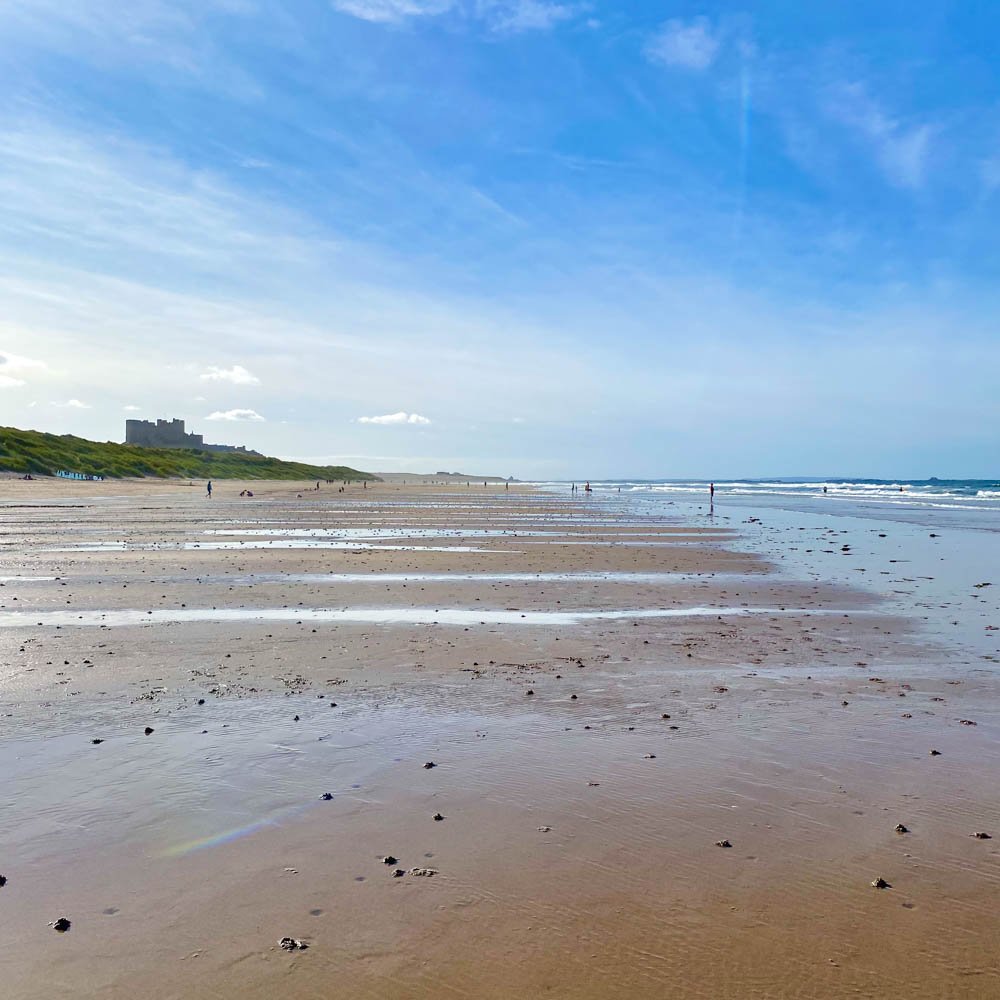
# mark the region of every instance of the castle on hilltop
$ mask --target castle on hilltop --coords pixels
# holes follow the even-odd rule
[[[184,420],[175,418],[171,420],[157,419],[155,422],[137,419],[127,419],[125,443],[147,447],[195,449],[204,451],[231,452],[249,455],[260,455],[260,453],[240,446],[205,443],[201,434],[186,433]]]

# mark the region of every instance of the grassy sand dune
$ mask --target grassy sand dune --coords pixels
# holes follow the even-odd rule
[[[96,442],[69,435],[56,435],[35,431],[4,427],[0,431],[0,470],[22,474],[51,475],[64,471],[111,478],[144,477],[166,478],[175,477],[257,480],[378,480],[375,475],[343,466],[316,466],[268,457],[229,452],[218,452],[189,449],[151,448],[107,442]]]

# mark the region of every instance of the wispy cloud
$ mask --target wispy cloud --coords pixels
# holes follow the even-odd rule
[[[431,420],[419,414],[401,411],[396,413],[376,416],[364,416],[357,418],[357,423],[381,425],[430,425]]]
[[[500,33],[516,33],[535,30],[540,31],[550,30],[561,22],[571,19],[581,11],[583,5],[551,2],[547,0],[480,0],[479,9],[486,18],[491,30]]]
[[[238,385],[260,385],[260,379],[241,365],[233,365],[230,369],[225,369],[210,365],[206,372],[200,375],[201,379],[206,381],[225,382]]]
[[[60,408],[81,409],[89,409],[91,408],[90,404],[85,403],[75,398],[71,398],[64,402],[52,402],[52,406]]]
[[[720,47],[720,37],[713,29],[710,21],[704,17],[697,17],[692,20],[671,19],[664,23],[645,45],[645,54],[650,61],[671,67],[695,71],[706,71],[715,60]]]
[[[332,6],[342,12],[367,21],[386,23],[398,23],[412,17],[440,15],[454,7],[454,0],[331,0]]]
[[[472,21],[481,21],[489,30],[499,34],[512,34],[528,31],[546,31],[586,10],[589,5],[581,3],[563,3],[552,0],[331,0],[332,6],[340,12],[375,23],[399,24],[412,19],[437,17],[452,12]]]
[[[138,412],[142,409],[138,406],[132,405],[126,405],[122,408],[128,412]]]
[[[265,418],[254,410],[246,408],[237,408],[225,411],[216,411],[208,415],[205,419],[209,421],[228,421],[232,422],[249,421],[263,422]]]
[[[980,178],[983,188],[987,194],[991,194],[1000,188],[1000,153],[986,158],[980,161],[979,168]]]
[[[864,84],[853,82],[839,85],[831,89],[827,103],[827,110],[831,117],[858,135],[867,143],[876,162],[886,178],[896,187],[914,189],[922,187],[926,177],[927,164],[934,130],[929,124],[907,124],[887,112],[870,95]]]

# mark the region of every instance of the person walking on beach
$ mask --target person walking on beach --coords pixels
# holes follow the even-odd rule
[[[212,493],[212,483],[210,479],[207,483],[207,497],[211,499]]]
[[[714,481],[710,485],[710,501],[714,501],[714,496],[715,490]]]

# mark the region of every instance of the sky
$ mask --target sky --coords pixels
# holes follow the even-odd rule
[[[995,58],[1000,6],[963,0],[714,3],[540,0],[3,0],[0,24],[0,424],[123,441],[125,418],[180,417],[210,442],[244,444],[268,454],[381,471],[451,471],[542,478],[828,475],[991,478],[1000,475],[1000,65]]]

